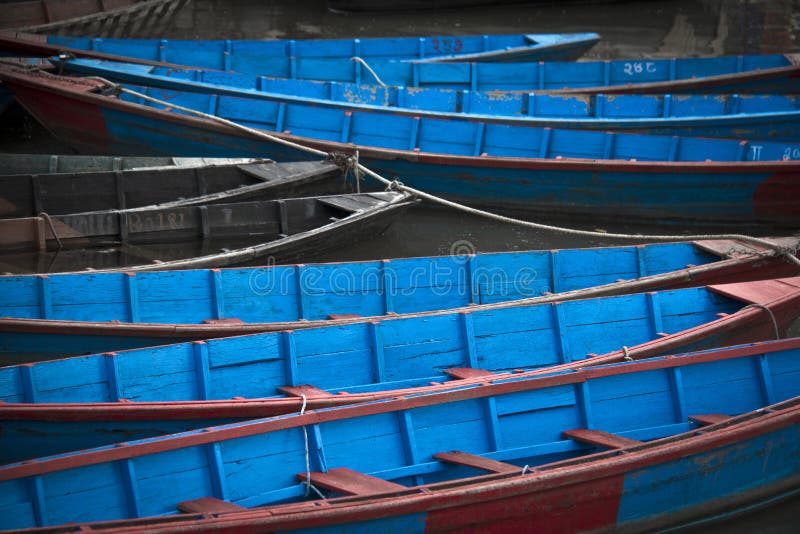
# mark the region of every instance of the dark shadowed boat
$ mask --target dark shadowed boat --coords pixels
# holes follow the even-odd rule
[[[565,215],[662,221],[709,222],[747,225],[764,224],[793,227],[800,224],[800,205],[793,200],[800,194],[800,160],[800,144],[761,141],[755,142],[568,130],[492,124],[462,119],[431,119],[374,111],[349,111],[228,96],[152,90],[171,103],[205,111],[261,130],[274,132],[276,137],[329,152],[353,153],[358,149],[362,163],[388,177],[398,177],[407,185],[459,201],[507,211],[547,212]],[[5,66],[0,69],[0,78],[11,86],[20,102],[56,135],[80,151],[157,154],[167,149],[179,155],[244,156],[255,154],[281,161],[309,158],[307,152],[217,122],[147,105],[140,98],[125,94],[120,98],[99,93],[106,87],[102,82],[28,72]]]
[[[163,29],[174,14],[186,4],[189,0],[102,0],[98,1],[76,0],[24,0],[13,2],[5,2],[0,17],[0,28],[11,28],[29,32],[56,35],[87,35],[117,37],[146,29],[154,33],[159,29]]]
[[[741,241],[713,241],[570,250],[513,252],[446,257],[427,257],[363,262],[141,273],[90,273],[0,277],[0,358],[4,363],[122,349],[275,330],[296,329],[370,321],[391,314],[422,314],[444,310],[469,311],[476,305],[492,305],[521,299],[525,303],[555,302],[654,290],[799,275],[798,267],[770,249]],[[771,240],[790,254],[797,250],[797,238]]]
[[[617,528],[648,529],[685,523],[692,519],[740,512],[796,491],[800,466],[800,339],[796,339],[569,371],[533,378],[500,379],[396,399],[231,424],[63,454],[0,467],[0,488],[6,498],[0,507],[3,529],[62,525],[53,531],[98,530],[117,528],[116,532],[235,530],[269,532],[320,528],[397,532],[487,528],[539,528],[567,532]],[[84,523],[128,518],[133,520],[92,526]]]
[[[369,58],[365,63],[347,57],[343,59],[290,57],[272,61],[234,49],[208,50],[194,49],[191,54],[159,54],[160,41],[146,42],[142,48],[127,45],[125,40],[49,37],[49,44],[37,36],[20,35],[18,39],[13,36],[0,36],[0,49],[15,55],[59,56],[63,51],[73,56],[150,64],[169,61],[173,66],[194,67],[282,78],[352,82],[358,84],[375,82],[375,76],[388,85],[492,91],[497,90],[568,92],[613,94],[618,93],[800,93],[800,57],[796,54],[751,55],[696,58],[650,59],[626,59],[609,61],[521,63],[423,63]]]
[[[207,70],[185,70],[92,60],[76,59],[58,62],[59,68],[74,74],[97,76],[114,81],[164,89],[261,99],[278,103],[297,104],[353,111],[374,109],[407,116],[442,119],[468,117],[485,123],[701,137],[723,137],[751,140],[800,141],[800,101],[793,95],[601,95],[555,95],[498,91],[460,91],[432,88],[405,88],[282,79]]]
[[[38,217],[41,213],[50,216],[102,211],[125,210],[149,206],[150,210],[254,200],[264,200],[312,195],[343,193],[351,190],[340,169],[334,162],[316,161],[282,163],[254,160],[223,160],[217,165],[212,160],[206,165],[153,167],[122,171],[64,172],[45,174],[14,174],[0,177],[0,218]]]
[[[65,171],[63,167],[70,168],[74,160],[52,159],[58,156],[0,155],[0,166],[6,160],[17,160],[3,170],[10,174],[0,176],[0,218],[36,217],[44,213],[50,216],[114,210],[125,210],[147,206],[163,208],[257,200],[264,200],[311,195],[345,193],[353,189],[343,177],[341,169],[331,161],[276,163],[268,160],[181,158],[137,158],[83,157],[92,171]],[[155,166],[123,170],[100,171],[101,167],[117,164],[137,165],[139,159],[144,163],[159,163],[165,160],[177,160],[178,165]],[[58,172],[48,173],[43,166],[60,162],[63,168]],[[30,161],[32,168],[25,173],[14,173],[24,170],[26,161]]]
[[[163,261],[159,259],[147,264],[108,270],[139,271],[237,265],[262,258],[282,262],[299,259],[309,252],[340,246],[355,239],[382,233],[412,201],[412,197],[404,192],[375,193],[297,198],[269,201],[160,208],[146,208],[0,220],[0,245],[6,252],[23,248],[80,248],[103,247],[119,244],[156,244],[184,242],[193,239],[216,244],[239,236],[259,244],[192,257]]]
[[[518,379],[537,374],[742,342],[774,339],[783,335],[800,313],[800,279],[792,278],[590,299],[544,305],[512,304],[479,307],[475,310],[376,320],[364,323],[233,337],[70,358],[0,369],[0,420],[4,429],[0,441],[7,462],[185,430],[234,420],[299,411],[303,407],[316,409],[432,390],[430,383],[460,387],[502,378]]]

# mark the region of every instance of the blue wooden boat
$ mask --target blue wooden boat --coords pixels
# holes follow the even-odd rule
[[[224,57],[232,54],[245,56],[265,64],[288,65],[299,59],[331,60],[358,57],[368,61],[379,59],[394,59],[420,63],[473,61],[478,62],[491,62],[561,60],[572,60],[580,57],[601,39],[597,33],[576,33],[572,34],[527,34],[366,38],[342,39],[279,40],[219,40],[213,41],[148,39],[102,39],[101,52],[171,63],[192,62],[207,68],[224,68]],[[97,49],[98,42],[92,38],[49,36],[46,42],[58,46]]]
[[[790,142],[800,141],[800,101],[793,95],[750,95],[743,97],[736,95],[612,95],[578,96],[492,91],[458,91],[430,88],[404,88],[281,79],[206,70],[184,70],[93,60],[78,59],[59,62],[59,67],[70,73],[97,76],[114,81],[164,89],[263,99],[270,102],[307,105],[330,109],[391,111],[398,115],[445,119],[466,117],[488,123],[591,130],[618,131],[704,137],[724,137],[753,140],[765,139]]]
[[[138,273],[90,273],[0,277],[0,360],[6,364],[49,357],[92,353],[276,330],[304,328],[362,322],[390,314],[421,314],[454,308],[460,311],[522,299],[526,303],[542,303],[672,288],[799,275],[797,267],[767,248],[741,242],[724,240],[605,248],[480,254],[472,256],[432,257],[334,264],[312,264],[250,268]],[[797,249],[797,239],[772,240],[787,251]]]
[[[458,386],[495,379],[494,374],[521,379],[525,370],[536,374],[679,351],[776,338],[797,318],[800,308],[800,278],[790,278],[537,305],[520,304],[486,307],[467,312],[384,319],[364,323],[250,335],[85,356],[0,369],[0,419],[4,430],[0,438],[0,449],[8,462],[185,430],[238,419],[298,411],[304,402],[307,408],[328,407],[411,393],[433,382]]]
[[[653,222],[720,222],[743,225],[762,224],[793,227],[800,225],[800,161],[800,144],[760,141],[756,142],[579,131],[492,124],[460,119],[434,119],[400,116],[387,112],[338,110],[236,97],[154,90],[149,92],[172,103],[202,110],[262,130],[274,132],[277,137],[329,152],[353,153],[358,149],[362,163],[387,177],[399,177],[406,185],[463,202],[508,211],[548,212],[563,215],[619,219],[643,219]],[[260,156],[282,161],[309,158],[308,153],[209,120],[146,105],[136,97],[101,94],[103,82],[48,75],[2,66],[0,78],[14,90],[18,100],[53,133],[79,151],[133,153],[221,156]]]
[[[56,525],[73,531],[88,522],[133,519],[104,528],[175,529],[237,528],[270,532],[327,528],[414,532],[458,528],[531,526],[566,531],[664,526],[751,506],[795,491],[800,465],[800,339],[549,374],[524,380],[503,378],[422,395],[231,424],[63,454],[0,467],[0,528],[20,528]],[[314,490],[331,499],[321,503]],[[198,515],[175,516],[180,510]]]
[[[375,78],[370,69],[387,85],[476,90],[548,91],[610,94],[619,93],[786,93],[793,94],[800,93],[800,56],[796,54],[750,55],[703,58],[643,59],[637,58],[607,61],[524,63],[423,63],[369,58],[365,65],[348,57],[343,59],[291,57],[266,61],[256,55],[222,50],[211,52],[196,49],[190,54],[160,55],[158,42],[152,41],[140,48],[137,41],[50,37],[49,44],[0,36],[0,49],[19,55],[57,56],[63,51],[75,56],[150,64],[167,61],[177,65],[283,78],[336,81],[358,83],[375,83]]]

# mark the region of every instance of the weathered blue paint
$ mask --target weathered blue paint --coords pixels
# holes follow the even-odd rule
[[[515,90],[522,91],[609,87],[729,75],[753,71],[789,67],[793,64],[787,56],[777,54],[734,56],[706,58],[652,59],[647,60],[631,59],[605,61],[528,63],[418,63],[371,58],[367,62],[385,84],[395,86],[418,86],[476,90]],[[346,58],[265,58],[255,54],[240,52],[235,47],[227,55],[219,50],[194,49],[191,53],[177,53],[161,56],[156,42],[150,41],[141,46],[135,41],[50,36],[51,44],[151,60],[169,60],[175,64],[271,77],[363,83],[374,83],[374,77],[359,63]],[[733,79],[707,89],[694,87],[687,92],[739,92],[800,93],[800,80],[785,76],[781,78],[744,82]]]
[[[777,402],[800,395],[800,353],[795,340],[783,349],[766,342],[753,350],[729,349],[709,362],[708,353],[668,358],[663,365],[618,364],[598,373],[577,372],[525,380],[500,381],[491,388],[473,385],[461,389],[458,399],[427,395],[316,412],[313,416],[288,416],[244,422],[91,450],[101,456],[103,449],[124,451],[124,460],[98,458],[91,466],[80,462],[89,451],[66,453],[58,458],[38,459],[26,465],[12,464],[0,468],[0,528],[15,528],[175,513],[178,502],[212,495],[249,508],[303,497],[304,489],[295,476],[305,470],[304,424],[311,442],[309,457],[312,472],[344,467],[407,486],[476,475],[475,469],[456,467],[432,458],[438,452],[458,450],[519,466],[537,467],[557,459],[580,457],[598,450],[563,436],[562,431],[578,428],[598,429],[642,442],[672,436],[695,428],[676,404],[676,398],[684,399],[688,415],[722,413],[733,416],[764,408],[763,382],[773,383]],[[685,497],[692,506],[751,487],[754,479],[761,488],[796,474],[798,434],[796,427],[744,439],[735,446],[700,452],[683,460],[669,461],[662,466],[644,465],[627,472],[619,522],[637,519],[629,514],[638,496],[644,514],[674,513],[678,497],[674,485],[698,494]],[[761,374],[761,360],[767,360],[768,375]],[[657,496],[665,498],[664,507],[657,510]],[[671,378],[677,371],[685,378],[681,382]],[[487,402],[493,402],[496,410],[486,410]],[[184,446],[185,439],[196,440],[192,446]],[[147,448],[151,446],[163,447],[157,453]],[[34,469],[37,475],[21,475]]]
[[[661,274],[718,261],[718,257],[688,243],[603,248],[479,254],[473,257],[432,257],[335,264],[307,264],[301,270],[296,266],[212,270],[190,270],[129,274],[121,273],[49,274],[43,287],[40,278],[29,276],[0,276],[0,317],[66,320],[199,324],[206,320],[235,318],[250,323],[290,322],[302,319],[325,320],[331,314],[356,314],[366,317],[383,315],[388,311],[402,314],[529,298]],[[163,344],[168,338],[16,332],[0,330],[0,353],[5,361],[27,355],[75,355]]]
[[[112,357],[100,354],[11,367],[0,368],[0,399],[4,402],[114,402],[121,398],[133,401],[166,401],[276,397],[280,386],[308,384],[332,392],[360,393],[421,386],[450,380],[444,369],[466,367],[502,372],[517,369],[531,370],[585,359],[589,353],[601,354],[658,339],[665,333],[674,334],[713,321],[719,313],[733,313],[748,304],[721,296],[705,288],[686,289],[540,305],[528,305],[424,317],[385,319],[373,324],[354,324],[206,340],[201,364],[197,358],[198,343],[184,343],[124,351]],[[65,450],[61,441],[52,439],[47,422],[4,421],[0,447],[9,459],[27,458],[28,451],[49,449],[51,455]],[[83,448],[114,441],[114,434],[86,427],[72,433]],[[717,344],[701,335],[695,340],[681,343],[695,350]],[[168,432],[155,422],[149,428],[153,434]],[[126,423],[117,420],[113,426],[123,432]],[[197,373],[200,365],[207,366],[207,372]],[[379,336],[371,335],[373,329],[379,330]]]
[[[490,62],[556,60],[575,60],[600,40],[597,33],[578,33],[574,34],[520,34],[498,35],[371,38],[298,40],[227,40],[205,41],[193,40],[80,38],[49,35],[47,43],[77,48],[180,64],[185,61],[201,64],[207,68],[230,70],[232,66],[230,59],[234,55],[247,57],[259,62],[282,64],[290,68],[299,59],[347,59],[358,56],[365,60],[382,59],[398,59],[422,63],[431,62],[467,61]]]
[[[727,95],[648,95],[584,96],[474,91],[459,91],[431,88],[427,89],[269,78],[261,76],[204,70],[186,70],[93,60],[75,59],[58,63],[68,73],[98,76],[115,81],[171,90],[189,91],[257,98],[278,102],[308,104],[320,107],[351,110],[391,108],[396,113],[422,117],[455,118],[467,116],[485,122],[542,127],[636,132],[699,137],[726,137],[751,140],[766,139],[791,142],[800,141],[800,100],[793,96]]]

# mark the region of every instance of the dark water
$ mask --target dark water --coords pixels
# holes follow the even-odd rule
[[[534,2],[485,8],[471,8],[447,10],[344,14],[327,11],[324,0],[195,0],[172,20],[167,34],[149,35],[146,27],[138,37],[214,39],[305,38],[442,34],[583,32],[596,30],[605,39],[586,55],[587,59],[602,59],[798,52],[800,48],[800,0],[593,1]],[[526,229],[477,218],[447,209],[422,206],[407,212],[385,235],[325,254],[309,257],[306,261],[340,261],[466,252],[578,247],[632,243],[605,238],[568,236],[556,232]],[[80,268],[90,263],[100,267],[147,256],[151,252],[107,249],[88,255],[79,253],[39,256],[30,254],[0,257],[0,271],[46,271]],[[0,117],[0,152],[70,153],[67,148],[34,123],[18,108]],[[800,507],[800,499],[796,498],[743,518],[694,528],[698,532],[798,532],[793,520]],[[610,232],[687,234],[701,231],[725,231],[725,228],[646,227],[604,223],[602,229]],[[591,221],[536,221],[596,230]],[[184,254],[192,254],[197,244],[185,247]]]

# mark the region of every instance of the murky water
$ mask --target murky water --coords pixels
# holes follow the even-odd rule
[[[196,0],[174,17],[167,35],[148,35],[145,28],[141,37],[216,39],[221,38],[304,38],[440,34],[581,32],[598,31],[605,39],[586,56],[591,59],[602,59],[796,52],[800,49],[800,0],[744,0],[545,2],[454,10],[345,14],[328,12],[324,0]],[[311,257],[306,261],[340,261],[480,251],[516,250],[623,244],[617,240],[571,236],[551,231],[525,229],[482,219],[446,209],[423,207],[411,210],[384,235],[327,254]],[[78,253],[40,256],[28,254],[0,257],[0,271],[47,271],[80,268],[90,263],[98,267],[129,261],[142,251],[106,249],[90,255]],[[0,152],[69,153],[68,149],[15,109],[0,118]],[[795,532],[794,516],[800,505],[797,498],[770,509],[712,527],[696,527],[697,532]],[[697,228],[614,226],[602,226],[608,232],[692,234]],[[557,221],[559,225],[595,229],[591,222]],[[190,255],[197,245],[190,245],[184,252]]]

